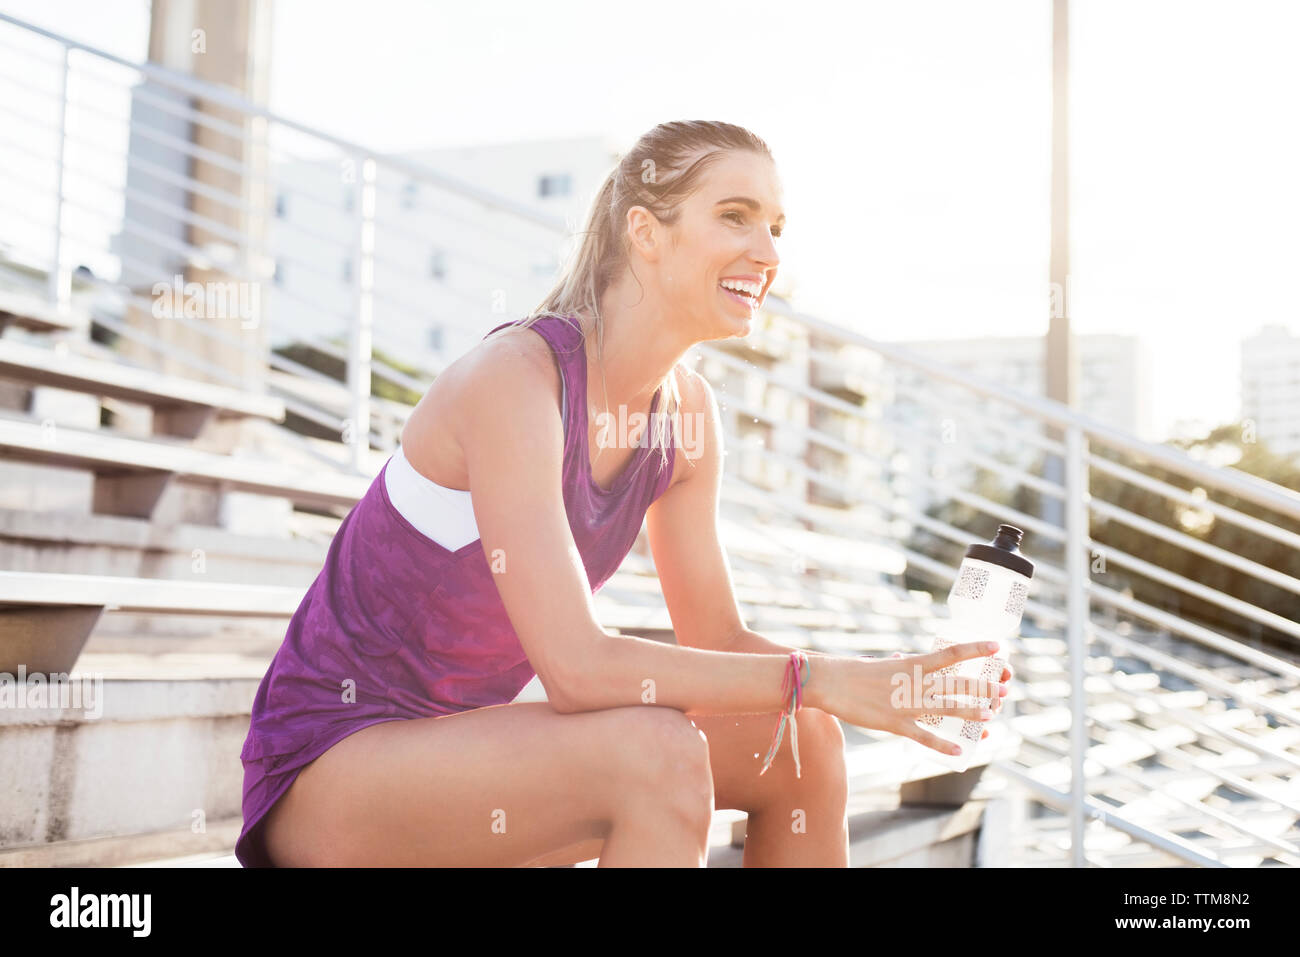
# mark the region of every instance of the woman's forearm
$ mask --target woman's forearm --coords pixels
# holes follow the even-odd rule
[[[643,704],[673,707],[688,715],[758,713],[778,712],[783,706],[781,690],[790,650],[771,642],[773,653],[757,653],[735,650],[718,651],[686,647],[630,636],[604,636],[598,640],[590,658],[569,680],[564,705],[565,711],[588,711]],[[804,706],[816,707],[829,676],[829,656],[810,656],[808,684],[804,688]]]
[[[786,646],[773,641],[756,632],[746,629],[742,629],[728,642],[723,650],[730,652],[789,655],[793,651],[797,649],[793,646]],[[801,649],[809,656],[836,657],[831,655],[806,649]]]

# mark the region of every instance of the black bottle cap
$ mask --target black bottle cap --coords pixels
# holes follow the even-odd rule
[[[965,553],[966,557],[1002,566],[1030,578],[1033,574],[1033,564],[1018,551],[1023,535],[1022,530],[1009,524],[1000,524],[992,542],[971,544]]]

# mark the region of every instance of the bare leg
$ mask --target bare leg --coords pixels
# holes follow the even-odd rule
[[[265,841],[271,860],[283,866],[510,866],[523,865],[582,841],[606,840],[602,864],[697,866],[705,851],[713,801],[706,742],[686,716],[671,708],[637,706],[560,715],[546,702],[499,705],[447,716],[376,724],[348,736],[306,767],[264,820]]]
[[[647,767],[649,787],[638,786],[624,790],[600,856],[599,867],[637,866],[705,867],[707,863],[708,833],[714,808],[713,784],[707,740],[683,715],[683,724],[673,721],[655,730],[658,743],[647,752],[657,767]]]
[[[766,773],[760,777],[761,759],[769,747],[776,714],[694,716],[692,720],[708,739],[717,807],[743,809],[748,815],[743,861],[745,867],[847,867],[850,860],[847,821],[848,784],[843,731],[834,715],[807,707],[797,716],[801,771],[797,776],[788,732]]]

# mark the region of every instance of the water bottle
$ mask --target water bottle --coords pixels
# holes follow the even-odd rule
[[[998,682],[1008,663],[1010,651],[1009,639],[1018,633],[1034,565],[1018,551],[1023,532],[1012,525],[1000,524],[992,542],[971,544],[966,552],[948,597],[949,617],[934,641],[932,651],[975,641],[996,641],[1000,645],[995,655],[966,660],[937,672]],[[914,754],[918,748],[926,757],[959,772],[969,768],[988,722],[929,713],[917,720],[921,726],[948,741],[962,746],[960,755],[945,754],[907,738]],[[946,701],[989,708],[993,699],[949,695]]]

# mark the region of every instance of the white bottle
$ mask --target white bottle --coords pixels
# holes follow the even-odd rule
[[[975,641],[996,641],[1000,647],[993,656],[968,659],[940,672],[999,682],[1009,659],[1010,639],[1018,634],[1034,565],[1017,550],[1024,532],[1012,525],[1000,524],[993,542],[969,545],[948,597],[949,618],[934,642],[932,650]],[[961,755],[946,754],[906,738],[912,755],[919,753],[957,772],[969,768],[989,722],[928,713],[917,721],[921,727],[962,748]],[[989,707],[992,699],[950,695],[946,700],[959,705]]]

